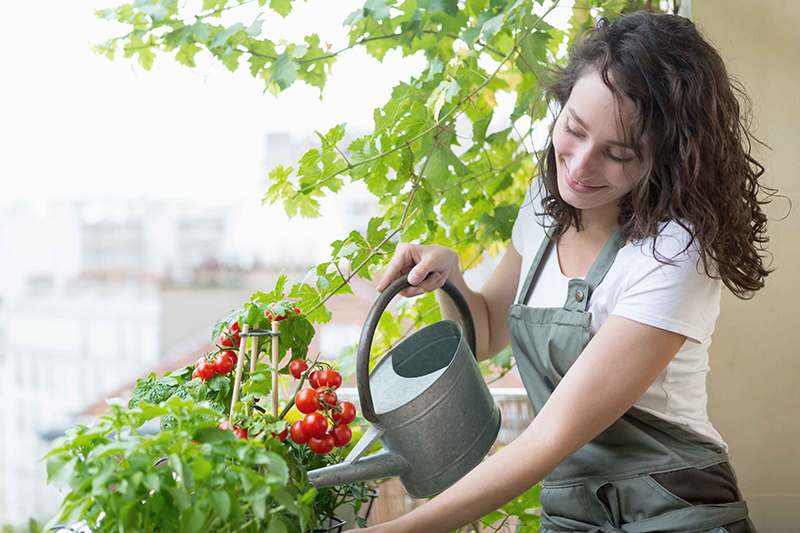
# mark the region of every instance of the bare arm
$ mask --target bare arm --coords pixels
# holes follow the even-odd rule
[[[629,409],[673,358],[685,340],[684,336],[612,315],[593,338],[557,387],[549,400],[524,432],[513,442],[486,460],[446,491],[412,512],[394,521],[366,530],[370,532],[447,532],[469,523],[498,508],[541,480],[568,456],[600,433]]]
[[[459,269],[450,279],[467,299],[475,323],[477,356],[481,360],[493,356],[506,346],[510,340],[506,319],[509,308],[513,303],[516,294],[522,259],[511,242],[501,260],[495,268],[490,277],[479,291],[473,291],[466,284]],[[455,320],[460,318],[457,309],[448,296],[440,291],[437,296],[444,317]]]

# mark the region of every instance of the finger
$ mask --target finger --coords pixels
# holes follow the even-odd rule
[[[410,267],[408,264],[407,247],[398,247],[397,251],[387,267],[384,275],[376,287],[379,292],[383,292],[392,282],[406,273]]]
[[[410,270],[407,277],[408,281],[411,285],[418,286],[428,277],[431,272],[429,262],[425,260],[421,261]]]
[[[417,285],[420,290],[424,292],[430,292],[434,291],[442,286],[446,278],[444,274],[440,272],[432,272],[427,278]]]
[[[399,293],[403,296],[409,298],[418,296],[426,292],[418,287],[411,286]]]

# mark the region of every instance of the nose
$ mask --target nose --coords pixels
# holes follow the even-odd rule
[[[569,163],[570,173],[574,179],[579,179],[591,176],[595,161],[593,147],[588,143],[584,143],[584,144],[575,148],[572,153]]]

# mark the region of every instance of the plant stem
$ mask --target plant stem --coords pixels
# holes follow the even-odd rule
[[[383,247],[389,241],[402,230],[406,220],[415,195],[419,187],[421,182],[420,178],[415,176],[406,204],[397,228],[387,235],[363,261],[350,272],[343,282],[330,292],[308,311],[307,315],[311,314],[326,302],[353,279],[357,273],[375,257]]]

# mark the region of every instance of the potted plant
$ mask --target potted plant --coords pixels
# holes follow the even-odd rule
[[[361,431],[350,429],[357,415],[353,403],[336,398],[343,377],[327,362],[306,359],[314,328],[302,311],[282,296],[283,278],[273,293],[256,293],[251,300],[219,322],[214,329],[215,349],[191,365],[160,376],[152,375],[139,379],[129,401],[110,401],[110,411],[95,425],[72,428],[47,455],[48,481],[69,487],[56,520],[61,523],[80,523],[89,531],[138,531],[179,532],[214,531],[339,532],[346,524],[336,513],[349,511],[354,521],[365,521],[357,514],[361,505],[376,496],[363,482],[319,490],[310,485],[305,472],[341,461]],[[261,324],[272,326],[267,330],[258,328]]]

